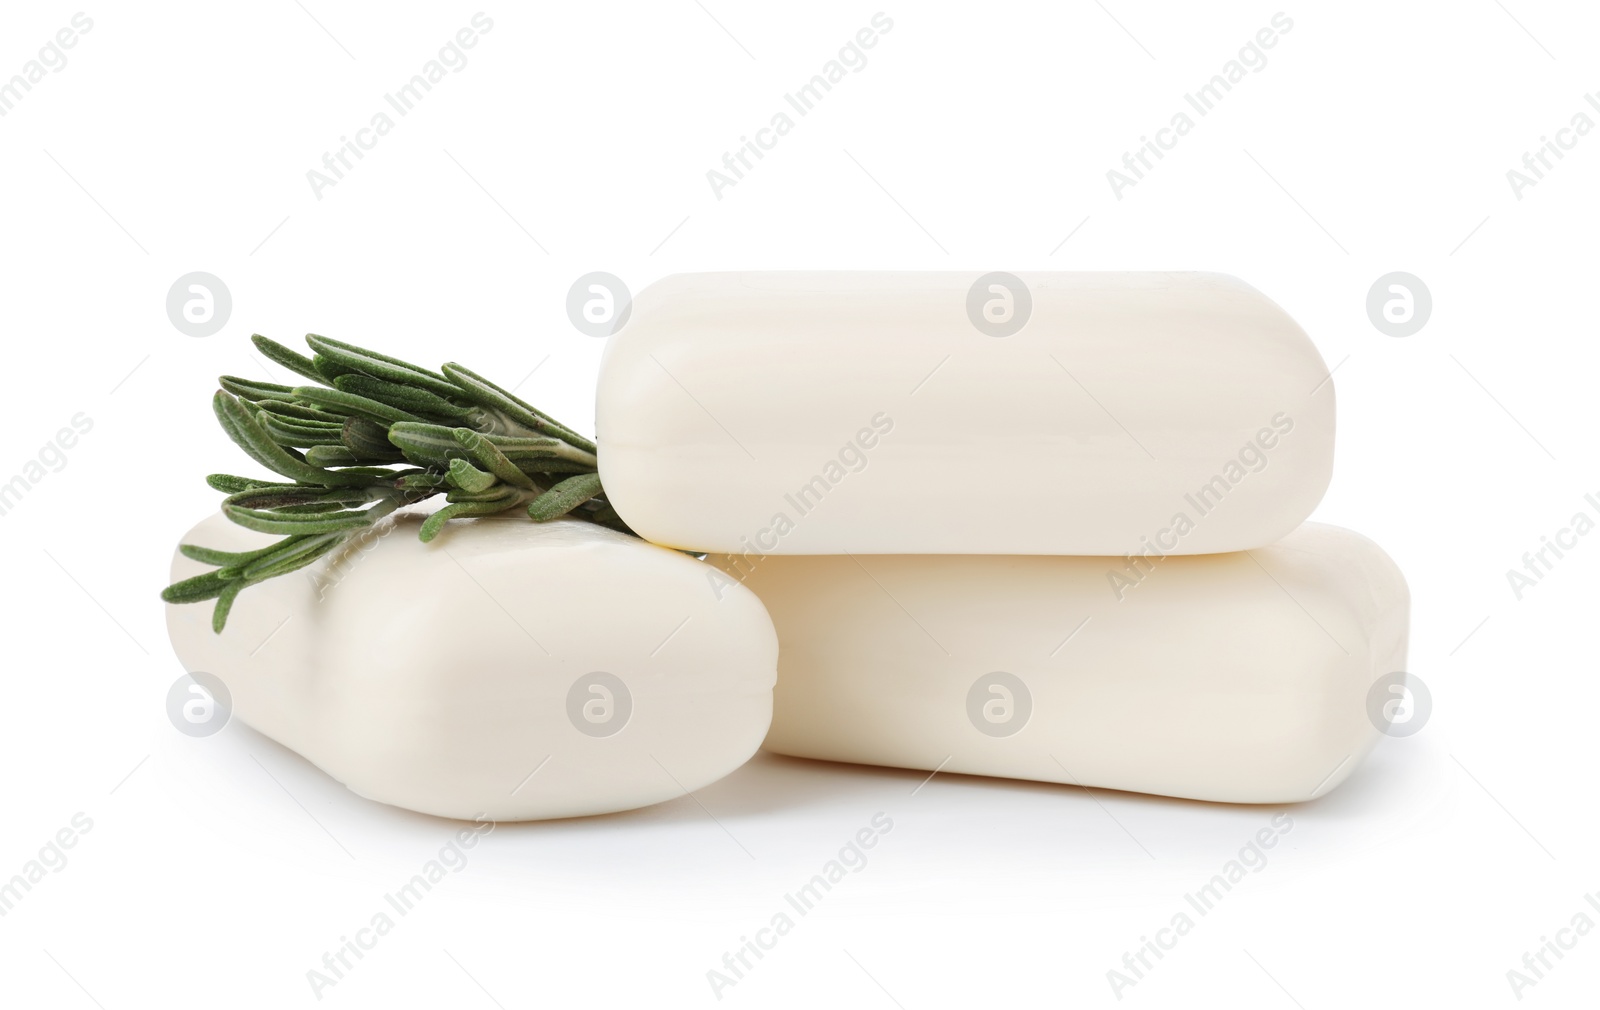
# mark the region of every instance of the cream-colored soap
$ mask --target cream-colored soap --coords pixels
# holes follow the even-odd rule
[[[1214,553],[1269,545],[1305,520],[1322,497],[1331,476],[1335,409],[1329,371],[1301,328],[1270,299],[1236,278],[1206,273],[1034,273],[981,282],[980,273],[833,273],[691,273],[665,278],[636,295],[628,322],[606,347],[596,399],[599,466],[610,501],[633,528],[652,542],[695,551],[773,554],[1041,554]],[[1021,327],[1008,335],[986,321],[1006,314]]]
[[[1372,541],[1338,527],[1307,523],[1272,546],[1242,553],[1158,559],[1131,573],[1120,558],[1005,556],[832,556],[713,560],[764,600],[779,632],[780,670],[768,750],[799,757],[1085,785],[1214,801],[1281,804],[1321,796],[1347,778],[1381,735],[1369,695],[1381,677],[1405,669],[1409,593],[1400,571]]]
[[[759,601],[747,590],[713,586],[711,569],[690,557],[583,522],[501,517],[452,521],[433,543],[420,543],[414,516],[298,572],[251,587],[239,596],[222,635],[212,634],[210,605],[167,606],[169,634],[185,669],[216,674],[231,692],[232,716],[291,748],[363,797],[446,817],[521,820],[605,813],[678,798],[733,771],[756,751],[769,725],[777,646],[773,626]],[[217,515],[197,525],[183,541],[226,550],[250,550],[274,539],[242,529]],[[175,581],[210,569],[179,556],[171,569]]]

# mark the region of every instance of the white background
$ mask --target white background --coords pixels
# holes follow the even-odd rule
[[[157,597],[174,543],[217,500],[200,475],[242,461],[212,421],[207,400],[218,372],[266,376],[246,341],[252,330],[292,342],[309,329],[433,364],[451,357],[510,383],[549,411],[586,429],[600,341],[578,335],[564,316],[565,289],[583,272],[607,269],[639,288],[670,271],[755,268],[1210,269],[1239,274],[1285,306],[1336,369],[1340,414],[1337,474],[1316,519],[1353,527],[1383,544],[1409,576],[1414,598],[1410,669],[1432,688],[1434,717],[1418,736],[1386,741],[1347,785],[1292,810],[1293,833],[1120,1002],[1132,1006],[1508,1006],[1518,1001],[1505,975],[1596,892],[1594,605],[1600,537],[1587,538],[1518,602],[1505,577],[1600,491],[1594,456],[1596,135],[1589,135],[1519,200],[1505,173],[1581,110],[1595,74],[1600,11],[1556,2],[1135,5],[1127,0],[886,6],[894,29],[742,182],[716,199],[704,175],[880,10],[846,2],[768,5],[721,0],[488,7],[494,25],[454,72],[319,201],[305,176],[472,18],[476,5],[273,3],[108,5],[54,71],[1,118],[0,305],[6,362],[0,481],[21,470],[77,411],[94,429],[0,524],[6,578],[1,877],[15,873],[79,811],[94,827],[0,922],[0,983],[14,1006],[313,1005],[306,974],[445,842],[454,824],[364,802],[290,752],[241,726],[195,741],[167,723],[163,695],[178,673]],[[616,817],[500,827],[321,1002],[347,1006],[716,1005],[706,974],[880,810],[894,831],[721,1002],[731,1006],[1116,1005],[1106,972],[1168,920],[1275,812],[974,778],[925,775],[762,757],[695,797]],[[1295,27],[1144,181],[1115,198],[1105,174],[1282,9]],[[1418,274],[1433,292],[1433,317],[1416,336],[1388,338],[1366,318],[1367,288],[1392,269]],[[163,309],[168,286],[194,269],[222,277],[234,298],[227,327],[203,340],[179,334]],[[19,71],[79,8],[46,1],[0,14],[0,80]],[[1526,1005],[1573,1006],[1600,983],[1600,936],[1588,935],[1524,999]]]

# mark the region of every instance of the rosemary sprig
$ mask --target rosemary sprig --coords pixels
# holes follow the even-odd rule
[[[234,600],[246,588],[309,565],[397,509],[443,493],[448,503],[423,522],[419,535],[424,542],[435,538],[451,517],[491,515],[523,507],[534,522],[571,517],[633,534],[607,501],[599,477],[595,443],[475,372],[452,362],[435,371],[350,344],[312,334],[306,336],[311,358],[257,334],[251,339],[264,357],[316,384],[292,386],[222,375],[212,406],[223,429],[252,459],[287,481],[212,474],[206,483],[226,495],[221,509],[231,521],[251,529],[285,536],[275,543],[249,552],[227,552],[190,544],[179,546],[185,556],[217,568],[165,588],[161,597],[172,604],[214,600],[213,631],[221,633]]]

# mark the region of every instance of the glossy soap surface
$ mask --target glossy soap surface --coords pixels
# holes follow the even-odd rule
[[[169,634],[186,670],[215,673],[232,693],[233,716],[297,752],[364,797],[427,813],[459,818],[534,819],[620,811],[678,797],[732,772],[756,751],[768,727],[776,661],[776,636],[761,603],[745,589],[715,585],[711,568],[684,555],[579,521],[541,523],[506,517],[452,521],[431,544],[418,541],[416,516],[307,568],[243,591],[221,636],[211,633],[210,605],[167,606]],[[237,527],[219,515],[201,522],[183,541],[228,550],[249,550],[275,539]],[[178,555],[171,570],[174,581],[210,569]],[[578,682],[597,671],[617,678],[594,687]]]
[[[1032,309],[1020,331],[992,337],[973,324],[968,297],[978,273],[723,273],[668,276],[635,297],[630,320],[606,348],[596,400],[600,469],[610,500],[633,528],[655,543],[699,551],[772,554],[907,553],[1122,555],[1155,546],[1168,555],[1260,548],[1294,529],[1320,501],[1332,471],[1335,396],[1326,366],[1303,331],[1272,301],[1234,277],[1200,273],[1023,273]]]
[[[1337,527],[1308,523],[1270,547],[1243,553],[1162,559],[1132,583],[1120,559],[1076,557],[950,556],[767,557],[753,563],[723,556],[715,562],[762,597],[779,631],[780,671],[768,750],[799,757],[1068,783],[1204,800],[1251,803],[1296,802],[1324,794],[1350,775],[1381,734],[1369,708],[1373,682],[1405,667],[1409,598],[1404,578],[1373,542]]]

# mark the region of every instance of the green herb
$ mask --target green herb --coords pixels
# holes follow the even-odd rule
[[[161,597],[172,604],[216,600],[212,630],[220,634],[236,596],[245,588],[309,565],[397,509],[444,493],[448,504],[425,520],[418,536],[431,541],[450,518],[496,514],[522,507],[533,521],[577,518],[633,534],[606,500],[599,477],[596,444],[473,371],[449,362],[438,373],[367,349],[312,334],[307,336],[311,358],[257,334],[252,339],[264,357],[317,384],[290,386],[223,375],[212,405],[222,428],[253,459],[288,482],[212,474],[207,484],[227,495],[221,509],[233,523],[285,538],[258,550],[234,553],[184,543],[181,553],[216,569],[165,588]]]

